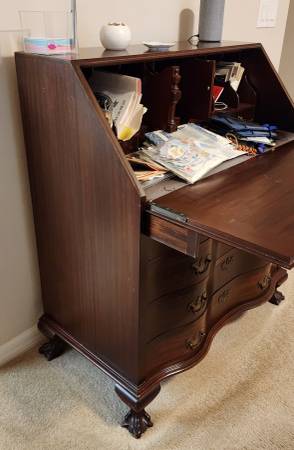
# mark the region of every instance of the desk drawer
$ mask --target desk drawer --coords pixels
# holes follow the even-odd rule
[[[157,248],[156,252],[157,257],[152,258],[149,252],[147,257],[141,263],[141,298],[145,304],[170,293],[186,288],[204,280],[208,276],[212,261],[212,251],[213,241],[209,238],[200,243],[198,254],[196,259],[173,250],[167,250],[163,252],[161,257]],[[148,252],[148,242],[145,242],[145,246]],[[150,244],[155,241],[150,240]],[[152,247],[157,247],[157,244]]]
[[[179,327],[183,325],[191,323],[197,320],[204,312],[206,308],[208,299],[207,288],[207,284],[208,278],[205,278],[203,281],[187,288],[181,289],[161,297],[146,305],[143,316],[144,342],[148,342],[152,339],[161,334]]]
[[[209,301],[209,304],[207,314],[207,320],[210,326],[217,322],[221,317],[235,307],[241,304],[260,296],[264,294],[270,285],[271,279],[271,264],[268,264],[263,267],[237,277],[225,285],[215,293]]]
[[[213,276],[210,287],[210,292],[212,293],[219,289],[222,286],[227,283],[235,277],[265,265],[265,261],[263,258],[244,252],[235,249],[231,249],[216,260],[213,272]]]
[[[170,332],[164,334],[151,341],[150,343],[146,344],[144,358],[144,365],[151,371],[160,366],[166,366],[167,363],[175,362],[180,359],[191,356],[199,350],[204,342],[206,330],[205,325],[205,314],[203,314],[197,321],[192,324],[178,328]]]

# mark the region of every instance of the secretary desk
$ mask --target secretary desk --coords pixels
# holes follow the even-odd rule
[[[294,113],[293,104],[261,45],[225,42],[218,44],[200,44],[196,46],[181,42],[165,52],[151,52],[140,46],[129,47],[126,51],[105,51],[99,48],[81,49],[76,55],[50,56],[16,53],[16,62],[37,242],[44,310],[38,326],[49,340],[39,350],[49,360],[61,355],[67,344],[74,348],[114,380],[116,393],[130,408],[122,423],[137,439],[153,423],[145,409],[160,391],[160,381],[195,366],[206,354],[214,336],[221,327],[245,311],[269,301],[278,305],[284,296],[277,290],[294,264]],[[256,157],[242,156],[230,164],[223,164],[203,179],[191,186],[177,180],[167,180],[145,189],[138,183],[125,155],[134,151],[142,144],[145,132],[160,129],[172,132],[180,124],[191,122],[205,124],[216,111],[212,94],[216,63],[220,61],[240,61],[245,71],[237,93],[228,84],[224,86],[224,98],[230,114],[263,123],[276,124],[280,130],[275,150]],[[148,109],[139,132],[129,141],[120,143],[105,117],[91,88],[91,74],[100,70],[134,76],[142,79],[143,103]]]

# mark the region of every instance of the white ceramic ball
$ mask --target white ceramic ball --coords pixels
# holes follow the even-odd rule
[[[100,38],[101,42],[105,49],[112,50],[125,50],[127,47],[131,39],[131,32],[129,28],[126,24],[119,22],[112,22],[102,27],[100,33]]]

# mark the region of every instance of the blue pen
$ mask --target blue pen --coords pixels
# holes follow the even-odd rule
[[[263,154],[266,150],[265,144],[259,144],[257,147],[257,149],[258,153]]]

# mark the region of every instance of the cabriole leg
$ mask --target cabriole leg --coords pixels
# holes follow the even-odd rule
[[[130,411],[126,415],[122,423],[122,427],[127,428],[130,433],[137,439],[141,437],[141,436],[148,428],[153,426],[150,415],[146,412],[144,408],[156,397],[160,390],[160,385],[156,386],[151,392],[145,395],[140,398],[140,396],[137,397],[133,394],[128,391],[120,385],[116,385],[115,390],[121,400],[125,403],[130,407]]]
[[[57,335],[54,335],[50,340],[42,345],[39,349],[39,353],[44,355],[47,360],[50,361],[56,358],[62,354],[65,350],[66,346],[66,343],[60,339]]]
[[[279,305],[285,298],[285,297],[280,291],[276,290],[274,294],[270,300],[268,301],[271,303],[275,305]]]
[[[140,438],[142,434],[146,431],[148,427],[152,427],[153,425],[150,415],[143,409],[142,411],[138,412],[135,411],[131,409],[126,415],[122,423],[122,427],[123,427],[127,428],[130,433],[136,438]]]

